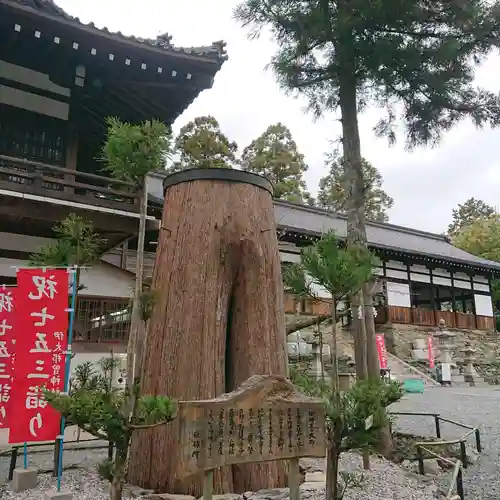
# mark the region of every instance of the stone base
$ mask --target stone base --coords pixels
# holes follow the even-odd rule
[[[43,499],[46,500],[72,500],[73,498],[73,493],[67,490],[63,490],[59,491],[55,490],[51,490],[44,493]]]
[[[17,468],[13,470],[12,491],[16,493],[31,489],[37,488],[37,478],[38,470],[33,468]]]

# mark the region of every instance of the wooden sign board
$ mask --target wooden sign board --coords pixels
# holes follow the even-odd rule
[[[180,477],[214,469],[225,465],[279,460],[303,457],[324,457],[326,452],[325,413],[324,404],[321,400],[303,395],[284,377],[272,375],[257,375],[250,378],[236,390],[212,400],[180,402],[178,406],[177,422],[182,452],[178,468],[178,473]]]

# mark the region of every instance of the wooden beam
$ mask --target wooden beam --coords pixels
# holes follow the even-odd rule
[[[45,221],[51,225],[62,220],[71,213],[74,213],[90,220],[97,231],[111,234],[118,233],[125,235],[136,234],[138,225],[138,219],[134,217],[127,217],[118,215],[114,213],[108,213],[97,211],[86,210],[66,205],[57,205],[45,202],[4,196],[0,198],[0,218],[21,217],[21,218],[30,219],[35,223],[40,223],[38,221]]]

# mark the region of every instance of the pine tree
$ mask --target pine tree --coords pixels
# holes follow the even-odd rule
[[[299,151],[290,131],[285,125],[278,123],[268,127],[264,133],[250,143],[243,151],[240,163],[243,170],[259,174],[267,178],[273,185],[275,198],[301,203],[308,202],[312,197],[307,191],[303,175],[308,169],[303,156]]]
[[[354,0],[325,1],[277,0],[243,0],[234,13],[243,26],[252,27],[254,36],[264,29],[270,29],[277,42],[278,51],[271,64],[283,89],[308,100],[310,110],[318,117],[329,111],[340,112],[342,132],[343,165],[349,194],[347,201],[347,245],[367,247],[364,201],[364,185],[358,115],[367,105],[376,105],[383,109],[385,116],[376,124],[375,133],[396,141],[396,125],[403,125],[407,148],[437,143],[443,134],[462,119],[469,118],[477,125],[500,126],[500,99],[498,94],[474,86],[474,68],[497,46],[500,35],[500,0],[449,0],[445,1],[383,0],[374,1]],[[375,361],[376,353],[373,317],[365,313],[366,329],[361,318],[353,314],[356,366],[359,377],[366,378],[369,363],[374,376],[375,362],[367,363],[367,356]],[[359,292],[351,302],[354,309],[364,304],[370,309],[363,296],[370,296],[367,284],[364,294]],[[383,437],[385,454],[391,453],[392,442],[386,431]]]
[[[231,168],[235,167],[237,162],[236,158],[237,144],[231,141],[221,132],[219,122],[212,116],[202,116],[196,118],[181,128],[176,138],[174,146],[174,151],[179,155],[179,159],[167,170],[172,173],[173,172],[194,168]]]
[[[319,190],[317,200],[319,206],[340,214],[345,214],[348,195],[346,188],[345,177],[341,159],[336,151],[327,155],[326,164],[329,169],[328,174],[320,179],[319,184]],[[383,190],[382,185],[383,180],[379,170],[366,160],[362,159],[362,165],[363,171],[365,203],[364,207],[366,220],[377,222],[387,222],[389,218],[387,212],[394,205],[394,200]]]

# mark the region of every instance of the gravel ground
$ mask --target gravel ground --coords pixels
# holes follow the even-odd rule
[[[392,411],[405,411],[434,412],[454,420],[480,428],[483,447],[483,452],[478,461],[464,471],[464,486],[466,498],[482,500],[498,500],[500,496],[500,453],[500,420],[498,416],[500,405],[500,390],[492,388],[438,388],[426,388],[423,394],[408,395],[400,402],[393,406]],[[366,481],[362,488],[354,488],[346,493],[345,500],[435,500],[431,478],[419,478],[386,461],[372,458],[372,471],[366,473]],[[106,457],[107,449],[77,451],[65,450],[65,465],[77,464],[87,470],[69,470],[64,473],[63,487],[75,491],[74,500],[104,500],[108,498],[106,483],[101,481],[94,472],[94,465]],[[424,436],[435,436],[434,419],[421,417],[398,417],[394,429]],[[40,475],[40,487],[36,490],[15,495],[10,492],[6,486],[0,488],[0,499],[39,500],[42,492],[54,487],[56,481],[49,475]],[[52,452],[30,455],[30,464],[46,470],[50,469],[52,464]],[[250,500],[287,500],[288,494],[284,491],[273,494],[260,492],[253,494]],[[443,439],[463,436],[464,430],[443,422],[441,427]],[[304,490],[301,496],[302,500],[318,500],[324,498],[324,490],[317,487],[314,491]],[[359,467],[359,456],[348,455],[343,459],[345,470],[352,470]],[[9,457],[0,457],[0,484],[6,480],[9,464]],[[311,470],[322,468],[318,463],[311,462]],[[449,484],[449,475],[443,479],[443,484]],[[468,446],[475,446],[472,438]],[[23,462],[20,456],[19,465]]]
[[[107,449],[75,450],[65,449],[63,456],[64,464],[65,468],[78,467],[85,468],[90,470],[94,469],[96,464],[103,461],[107,458]],[[42,471],[47,471],[52,470],[53,464],[53,450],[46,452],[42,452],[29,455],[28,467],[35,467]],[[0,456],[0,485],[5,484],[7,481],[10,462],[10,455],[8,456]],[[23,462],[23,457],[21,452],[18,457],[17,465],[22,468]]]
[[[361,487],[349,488],[343,500],[436,500],[436,487],[429,478],[422,478],[404,471],[393,464],[377,458],[371,458],[372,471],[363,472],[364,478]],[[93,470],[81,469],[65,471],[61,488],[72,490],[74,500],[107,500],[109,496],[107,483],[101,480]],[[0,499],[5,500],[41,500],[43,492],[55,489],[56,481],[50,474],[39,474],[39,485],[37,489],[15,494],[10,489],[7,483],[0,487]],[[289,494],[288,489],[258,491],[250,495],[244,494],[250,500],[289,500]],[[325,494],[324,483],[307,483],[306,488],[301,487],[301,500],[323,500]],[[361,470],[361,458],[354,454],[346,454],[343,458],[341,468],[348,471]],[[320,460],[311,461],[310,471],[320,470],[324,467]],[[86,458],[88,461],[95,452],[91,452]],[[50,458],[47,454],[46,460],[50,463]],[[128,494],[124,494],[124,498],[128,498]],[[97,460],[97,456],[92,456]]]
[[[64,473],[62,485],[62,489],[68,489],[72,491],[74,500],[107,500],[109,497],[109,491],[106,483],[100,480],[96,473],[84,470],[71,470]],[[13,493],[10,489],[8,485],[0,486],[0,498],[3,500],[42,500],[42,496],[43,492],[56,489],[56,479],[49,474],[40,474],[38,480],[38,488],[20,493]]]
[[[498,500],[500,496],[500,420],[499,416],[500,400],[500,390],[493,387],[477,388],[462,387],[458,388],[445,388],[437,387],[427,389],[421,394],[408,395],[401,401],[392,407],[392,411],[423,412],[438,413],[442,416],[480,429],[483,451],[477,462],[464,471],[464,489],[466,498],[482,500]],[[396,422],[395,429],[423,436],[435,436],[434,419],[430,417],[398,417]],[[460,437],[467,431],[447,423],[441,423],[442,438],[451,439]],[[468,446],[476,446],[473,436],[468,442]]]

